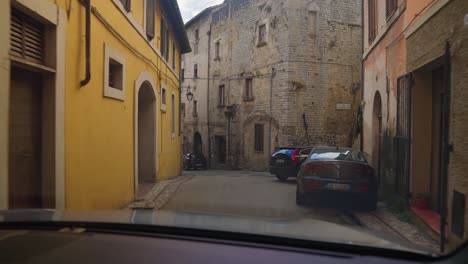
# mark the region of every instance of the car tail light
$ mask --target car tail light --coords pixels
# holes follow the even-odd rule
[[[322,169],[323,167],[323,166],[312,164],[306,164],[304,167],[305,170],[312,171],[318,171]]]
[[[366,191],[370,189],[369,188],[368,186],[359,186],[359,188],[358,189],[362,191]]]
[[[301,162],[300,161],[300,160],[297,156],[298,152],[299,154],[299,149],[295,149],[291,156],[292,162],[297,163]]]

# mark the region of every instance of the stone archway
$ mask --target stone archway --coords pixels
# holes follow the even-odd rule
[[[373,144],[372,153],[372,164],[376,171],[380,184],[381,168],[381,149],[382,127],[382,102],[380,93],[377,91],[374,96],[373,104],[372,125],[372,140]]]
[[[135,168],[134,179],[135,196],[138,196],[138,184],[144,182],[152,182],[156,180],[158,166],[157,159],[157,93],[156,86],[152,76],[148,71],[144,71],[139,76],[135,82],[135,99],[134,138],[134,153],[135,157],[134,170]]]

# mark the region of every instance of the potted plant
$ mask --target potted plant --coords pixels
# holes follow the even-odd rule
[[[416,194],[412,200],[412,206],[419,209],[429,209],[429,203],[430,195],[426,193],[418,193],[420,194]]]

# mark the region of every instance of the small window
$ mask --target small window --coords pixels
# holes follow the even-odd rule
[[[195,99],[193,102],[193,112],[192,114],[195,118],[198,114],[197,113],[197,102]]]
[[[317,25],[317,12],[315,11],[309,11],[309,18],[308,16],[309,22],[309,34],[312,38],[313,37],[316,35]]]
[[[217,41],[215,44],[215,60],[219,60],[220,58],[220,41]]]
[[[196,29],[195,32],[195,40],[199,40],[199,29]]]
[[[397,9],[397,0],[386,0],[386,17],[387,19],[391,17],[395,12]]]
[[[255,129],[254,133],[255,135],[254,140],[255,140],[254,144],[254,148],[256,152],[263,152],[264,150],[264,125],[262,124],[255,124]]]
[[[123,87],[123,82],[122,84],[123,78],[123,65],[117,61],[111,58],[109,60],[109,71],[108,86],[111,88],[116,89],[122,91]]]
[[[194,78],[198,78],[198,64],[194,64]]]
[[[258,46],[260,46],[265,45],[267,41],[266,42],[267,29],[266,24],[260,24],[258,28]]]
[[[125,58],[116,50],[112,48],[106,43],[105,45],[104,60],[104,96],[116,99],[123,100],[125,99]]]
[[[224,106],[225,104],[225,85],[220,85],[218,89],[218,106]]]
[[[162,88],[161,91],[161,109],[162,111],[166,111],[166,88]]]
[[[175,95],[173,94],[171,94],[171,128],[172,138],[174,138],[175,134]]]
[[[176,65],[176,48],[175,41],[172,41],[172,68],[175,69]]]
[[[154,38],[155,34],[155,0],[146,0],[146,15],[145,28],[146,34],[148,39],[151,40]]]
[[[253,88],[252,83],[253,85],[253,79],[251,78],[247,78],[246,80],[245,78],[245,83],[244,100],[252,100],[253,98]]]
[[[124,7],[127,12],[130,12],[131,10],[131,0],[120,0],[120,1]]]
[[[185,69],[182,68],[181,71],[181,80],[184,81],[185,79]]]

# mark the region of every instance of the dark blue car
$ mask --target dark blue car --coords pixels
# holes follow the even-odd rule
[[[301,165],[307,158],[313,148],[312,146],[303,146],[301,147],[282,147],[277,149],[272,155],[270,162],[270,173],[274,175],[281,181],[286,181],[290,177],[296,177]]]

